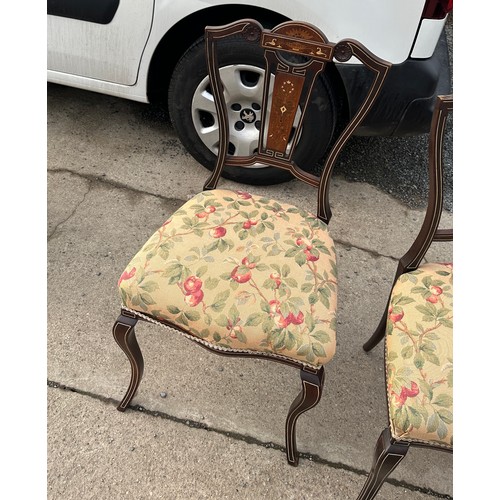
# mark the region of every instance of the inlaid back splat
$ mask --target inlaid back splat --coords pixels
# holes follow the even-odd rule
[[[332,44],[317,28],[305,23],[292,21],[284,23],[271,30],[266,30],[256,21],[246,19],[226,26],[206,28],[206,48],[209,72],[219,123],[220,137],[217,163],[212,174],[204,186],[206,190],[216,187],[224,167],[246,167],[257,164],[264,164],[288,170],[298,179],[318,189],[318,218],[326,222],[330,221],[329,184],[333,168],[341,150],[369,111],[379,93],[391,64],[378,58],[357,41],[348,39]],[[348,62],[353,56],[374,73],[374,78],[363,102],[334,142],[320,176],[312,175],[294,160],[294,155],[300,136],[311,93],[319,74],[324,71],[327,63]],[[217,64],[217,44],[221,41],[236,36],[242,37],[250,43],[258,44],[262,50],[266,68],[261,114],[263,121],[260,132],[258,151],[249,156],[232,156],[228,154],[229,139],[228,118],[223,87]]]

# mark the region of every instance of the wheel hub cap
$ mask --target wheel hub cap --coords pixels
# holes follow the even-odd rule
[[[240,119],[244,122],[248,123],[252,123],[255,122],[256,118],[256,114],[255,113],[252,109],[246,108],[241,111],[240,115]]]

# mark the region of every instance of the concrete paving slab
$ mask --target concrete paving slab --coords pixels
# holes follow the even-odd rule
[[[117,412],[110,403],[86,394],[50,387],[48,391],[48,500],[113,500],[117,498],[127,498],[137,500],[182,499],[307,499],[330,498],[355,499],[364,482],[364,475],[337,466],[305,460],[296,468],[287,465],[282,451],[246,442],[224,434],[194,427],[139,411]],[[386,482],[378,495],[379,500],[430,500],[431,496]]]

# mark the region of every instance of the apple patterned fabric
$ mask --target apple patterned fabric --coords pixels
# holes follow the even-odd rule
[[[388,313],[386,343],[386,360],[387,388],[390,424],[393,437],[399,440],[430,442],[438,446],[451,448],[453,441],[453,343],[452,335],[453,322],[453,275],[452,264],[427,263],[420,266],[417,270],[401,275],[393,288]]]
[[[244,192],[217,189],[200,193],[181,207],[150,238],[125,269],[118,283],[124,307],[174,325],[217,347],[232,350],[256,351],[293,359],[318,368],[334,356],[336,341],[337,270],[334,244],[325,224],[314,216],[294,206]]]

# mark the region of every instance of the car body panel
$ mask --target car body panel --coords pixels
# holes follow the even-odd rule
[[[100,80],[121,85],[133,85],[137,83],[139,64],[151,30],[155,0],[121,0],[115,15],[109,23],[104,24],[48,14],[47,41],[48,53],[47,66],[50,71],[76,76]]]
[[[215,20],[224,19],[220,24],[258,13],[265,19],[274,14],[274,19],[299,19],[319,27],[333,43],[347,37],[357,39],[376,55],[393,63],[392,85],[388,85],[387,97],[380,100],[367,117],[360,133],[368,135],[385,135],[421,133],[427,131],[431,116],[429,105],[438,91],[449,91],[449,74],[446,51],[438,41],[443,35],[443,26],[447,19],[435,20],[421,19],[426,0],[365,0],[361,2],[342,0],[235,0],[229,3],[221,0],[120,0],[115,14],[100,22],[94,12],[105,3],[110,12],[118,0],[73,0],[71,5],[78,4],[78,14],[48,15],[48,35],[47,80],[51,82],[147,103],[156,101],[155,91],[165,95],[171,71],[184,51],[202,34],[205,24],[214,24]],[[364,90],[367,76],[360,67],[343,69],[340,74],[350,110]],[[49,0],[49,14],[51,5],[58,4],[61,9],[69,9],[66,0]],[[161,81],[157,82],[158,65],[165,74]],[[90,9],[87,18],[93,18],[95,22],[85,21],[85,9]],[[357,66],[353,58],[346,66]],[[227,9],[231,9],[232,19],[228,19]]]
[[[147,101],[146,90],[147,86],[143,80],[147,79],[148,65],[158,44],[170,28],[193,13],[226,3],[212,0],[121,0],[116,13],[110,23],[102,24],[52,15],[48,16],[47,40],[48,52],[47,64],[49,81],[86,88],[143,101]],[[420,21],[424,0],[405,2],[398,0],[385,0],[382,7],[380,0],[369,0],[363,10],[366,14],[361,16],[359,3],[342,0],[277,0],[271,3],[267,0],[233,0],[232,5],[241,5],[243,16],[246,5],[272,9],[285,17],[299,19],[317,25],[333,43],[347,37],[356,38],[379,56],[397,65],[407,59],[413,45]],[[421,43],[419,47],[419,57],[431,57],[434,48]],[[129,92],[120,87],[138,85],[135,90]],[[113,92],[111,85],[101,84],[98,80],[120,86]],[[435,30],[438,37],[441,30]]]
[[[446,18],[438,20],[423,19],[420,26],[418,34],[411,55],[412,58],[421,59],[430,57],[429,53],[432,55],[435,50],[437,42],[446,22]]]
[[[321,29],[330,41],[337,42],[343,38],[355,38],[380,57],[394,64],[400,63],[408,58],[416,36],[425,2],[425,0],[416,0],[401,2],[401,0],[364,0],[362,7],[359,2],[340,0],[273,0],[234,0],[230,2],[222,2],[218,0],[163,0],[157,2],[151,43],[156,46],[155,42],[164,34],[166,26],[172,26],[194,12],[222,4],[241,5],[243,14],[245,7],[252,6],[274,11],[287,18],[309,22]],[[428,57],[433,54],[430,50]]]

